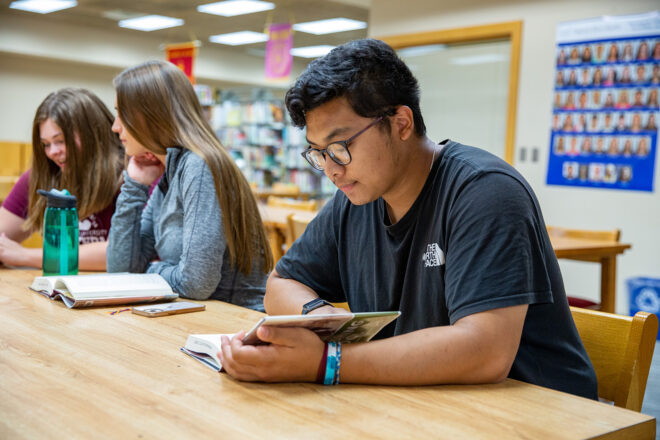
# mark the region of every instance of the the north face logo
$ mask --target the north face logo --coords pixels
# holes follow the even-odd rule
[[[443,265],[445,262],[445,256],[443,252],[437,243],[427,244],[427,251],[423,255],[424,267],[434,267]]]

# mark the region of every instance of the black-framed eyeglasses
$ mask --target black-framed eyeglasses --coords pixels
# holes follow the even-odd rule
[[[336,163],[340,165],[347,165],[351,162],[352,157],[348,149],[349,146],[357,137],[382,120],[384,116],[380,116],[374,120],[364,128],[346,140],[342,141],[336,141],[331,143],[324,149],[315,149],[310,146],[300,154],[309,162],[310,165],[318,170],[324,170],[326,158],[326,154]]]

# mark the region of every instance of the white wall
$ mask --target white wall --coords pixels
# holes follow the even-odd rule
[[[632,249],[618,258],[617,299],[617,312],[628,313],[625,278],[642,275],[660,278],[660,181],[658,177],[660,155],[656,155],[655,193],[598,189],[579,189],[545,185],[550,131],[554,65],[555,29],[559,22],[606,15],[623,15],[647,12],[658,9],[658,0],[546,0],[524,1],[456,0],[416,0],[413,4],[396,0],[380,0],[374,3],[370,15],[369,36],[377,37],[520,20],[523,24],[517,124],[516,129],[516,158],[521,147],[537,147],[540,151],[540,162],[516,162],[515,166],[531,183],[540,201],[547,224],[578,228],[597,229],[622,228],[622,241],[632,243]],[[591,263],[568,262],[560,260],[567,290],[571,294],[584,296],[595,300],[599,298],[599,266]],[[434,121],[425,121],[430,126]]]
[[[0,95],[3,101],[0,113],[0,141],[29,141],[31,137],[31,123],[38,105],[48,93],[64,86],[85,87],[99,95],[111,109],[114,105],[114,92],[112,86],[112,78],[125,68],[151,59],[164,59],[164,53],[161,49],[162,41],[155,36],[117,28],[116,32],[69,24],[52,23],[42,17],[0,15]],[[198,83],[219,87],[244,85],[287,89],[288,83],[268,83],[264,76],[263,58],[235,52],[204,41],[198,53],[195,71]],[[308,62],[294,59],[292,81],[304,68]]]
[[[112,79],[121,69],[96,66],[87,66],[74,63],[43,59],[15,55],[3,54],[3,62],[0,66],[0,94],[4,103],[0,111],[2,115],[0,119],[0,139],[4,141],[31,141],[32,122],[37,107],[49,93],[64,87],[80,87],[89,89],[99,96],[111,110],[114,106],[114,90],[112,86]]]

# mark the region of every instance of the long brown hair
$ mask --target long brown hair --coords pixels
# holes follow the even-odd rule
[[[111,204],[121,185],[121,175],[124,164],[124,150],[118,137],[111,129],[114,118],[103,102],[94,94],[86,89],[64,88],[47,96],[37,109],[33,122],[32,139],[33,154],[31,168],[28,213],[28,217],[24,226],[28,230],[41,229],[47,200],[36,193],[37,189],[66,189],[77,197],[77,208],[80,219],[102,210]],[[40,125],[49,118],[62,129],[66,148],[66,166],[61,169],[47,157],[41,140]]]
[[[123,125],[132,136],[143,146],[156,154],[165,155],[167,147],[181,147],[189,150],[201,157],[207,164],[214,178],[215,188],[222,214],[224,231],[230,262],[245,274],[249,274],[252,268],[254,254],[264,253],[263,272],[269,272],[273,266],[273,259],[256,201],[247,181],[218,139],[203,115],[202,109],[190,81],[179,69],[169,62],[150,61],[125,70],[114,79],[117,99],[117,111]]]

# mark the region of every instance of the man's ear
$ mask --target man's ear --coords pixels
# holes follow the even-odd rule
[[[414,134],[415,129],[414,124],[414,120],[412,110],[407,106],[401,105],[397,107],[395,114],[392,117],[392,125],[394,130],[393,134],[403,141],[407,140],[410,136]]]

